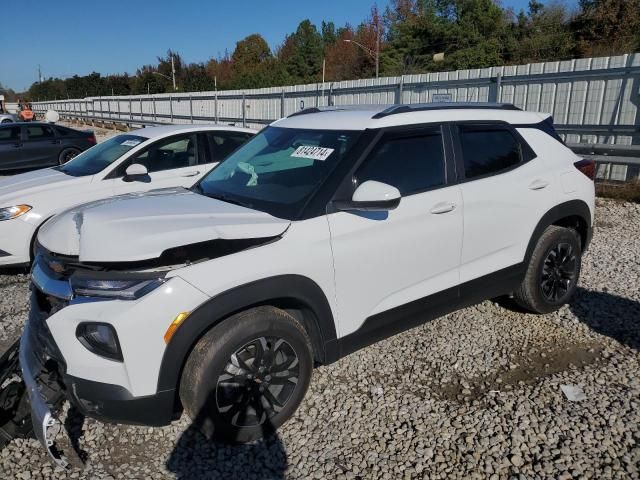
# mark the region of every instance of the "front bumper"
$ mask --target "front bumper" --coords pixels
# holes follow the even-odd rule
[[[37,227],[19,218],[15,219],[0,222],[0,267],[22,265],[26,265],[31,261],[30,254],[31,241]]]
[[[179,414],[173,409],[176,404],[176,390],[166,390],[153,395],[142,397],[135,397],[123,387],[74,377],[66,374],[66,365],[46,325],[46,318],[37,311],[36,292],[32,292],[31,299],[32,307],[20,341],[19,360],[30,403],[33,427],[37,438],[47,451],[56,464],[66,468],[70,463],[78,464],[79,459],[63,423],[57,418],[63,401],[67,400],[83,415],[111,422],[155,426],[167,425]]]
[[[73,453],[62,452],[55,440],[62,434],[66,433],[62,425],[56,418],[52,412],[56,412],[60,406],[60,401],[63,397],[62,391],[56,388],[52,389],[39,382],[39,378],[44,372],[44,367],[41,362],[44,352],[37,352],[32,338],[38,335],[34,330],[33,323],[30,318],[26,325],[20,342],[19,357],[20,365],[30,404],[33,429],[37,438],[45,448],[55,463],[64,468],[69,465],[68,455]],[[67,435],[67,443],[72,444]]]
[[[109,383],[111,379],[134,376],[125,363],[106,359],[91,352],[81,344],[75,336],[76,326],[80,321],[104,321],[117,316],[108,307],[118,302],[103,301],[74,303],[66,281],[55,277],[44,263],[37,259],[33,267],[29,316],[20,343],[19,360],[30,401],[33,426],[38,439],[59,466],[75,464],[76,456],[68,435],[58,417],[62,404],[67,400],[83,415],[110,422],[154,426],[166,425],[180,416],[181,411],[175,388],[135,395],[125,384]],[[128,357],[133,368],[141,366],[148,356],[138,355],[148,340],[141,342],[139,337],[130,339],[137,342],[136,349],[124,350],[125,362]],[[132,335],[124,333],[122,325],[134,327],[147,320],[138,316],[134,319],[126,318],[123,324],[115,322],[116,328],[120,328],[121,339]],[[160,300],[149,300],[165,309],[162,299],[171,295],[161,292]],[[170,288],[182,293],[181,282],[174,282]],[[134,302],[126,302],[127,311],[133,307]],[[105,383],[95,379],[103,378]]]

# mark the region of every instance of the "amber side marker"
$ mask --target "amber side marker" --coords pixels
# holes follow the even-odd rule
[[[164,335],[164,340],[167,345],[172,337],[179,327],[188,316],[190,312],[183,312],[178,314],[168,328]]]

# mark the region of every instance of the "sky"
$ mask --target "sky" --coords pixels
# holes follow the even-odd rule
[[[151,63],[171,49],[180,53],[186,62],[203,62],[233,50],[237,41],[252,33],[260,33],[274,49],[284,40],[285,35],[294,31],[299,22],[307,18],[319,26],[322,20],[332,20],[338,27],[348,22],[355,26],[367,17],[375,0],[223,0],[106,0],[100,1],[60,0],[16,0],[4,2],[0,11],[0,85],[24,92],[36,79],[39,64],[45,78],[84,75],[96,71],[104,75],[116,73],[134,73],[139,66]],[[516,11],[527,6],[529,0],[501,0],[504,6],[512,6]],[[383,10],[390,0],[377,0],[378,7]],[[564,0],[569,4],[575,4],[578,0]]]

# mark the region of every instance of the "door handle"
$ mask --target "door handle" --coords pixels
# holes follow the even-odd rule
[[[13,146],[15,148],[19,148],[23,145],[20,143],[14,143]]]
[[[181,175],[183,177],[191,177],[196,176],[201,173],[199,172],[201,171],[193,171],[191,172],[187,172]]]
[[[539,190],[543,189],[549,185],[549,182],[543,179],[537,179],[535,180],[529,184],[528,188],[532,190]]]
[[[440,214],[447,213],[452,211],[456,208],[456,204],[449,202],[441,202],[432,207],[430,211],[433,214]]]

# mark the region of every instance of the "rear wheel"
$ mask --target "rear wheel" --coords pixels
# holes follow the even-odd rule
[[[59,158],[58,160],[60,165],[62,165],[66,163],[72,159],[80,153],[80,150],[75,148],[66,148],[60,153]]]
[[[236,314],[210,330],[195,346],[186,363],[180,387],[180,396],[186,412],[192,419],[197,427],[208,437],[230,442],[244,443],[268,435],[284,423],[295,411],[304,397],[310,381],[313,363],[309,338],[303,326],[294,318],[282,310],[267,306],[261,306]]]
[[[536,313],[548,313],[556,310],[569,301],[575,291],[579,277],[581,266],[581,243],[578,233],[572,229],[552,225],[547,228],[540,237],[531,257],[524,280],[518,289],[514,293],[515,300],[521,307]]]
[[[4,124],[9,123],[14,123],[9,119],[3,119],[0,123]]]

